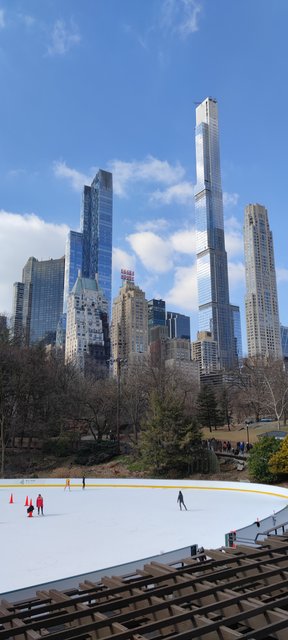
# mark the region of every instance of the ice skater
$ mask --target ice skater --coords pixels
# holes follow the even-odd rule
[[[86,484],[86,480],[85,475],[83,475],[82,482],[82,488],[84,491]]]
[[[45,515],[43,513],[43,509],[44,503],[43,498],[41,494],[38,494],[38,496],[36,502],[36,506],[38,510],[38,514],[39,516],[41,511],[41,515]]]
[[[28,517],[32,517],[33,515],[34,507],[35,506],[31,505],[27,508],[27,511]]]
[[[179,502],[179,507],[181,511],[182,509],[182,504],[184,507],[186,511],[187,509],[187,508],[184,502],[184,500],[183,495],[181,489],[178,494],[177,501],[178,504]]]
[[[66,479],[65,488],[64,486],[64,491],[68,488],[70,492],[70,479]]]

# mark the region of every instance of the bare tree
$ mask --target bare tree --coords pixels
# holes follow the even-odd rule
[[[120,402],[122,411],[122,415],[126,415],[128,423],[132,426],[133,442],[137,446],[141,422],[146,414],[149,392],[147,382],[147,365],[141,361],[130,365],[122,380],[121,385]]]
[[[242,405],[246,416],[252,414],[257,422],[265,415],[272,416],[276,418],[278,425],[278,429],[280,429],[280,422],[287,411],[288,407],[288,376],[286,372],[282,361],[277,361],[264,358],[250,358],[245,360],[242,368],[234,376],[235,388],[239,390],[238,400]]]
[[[77,400],[80,414],[79,419],[84,429],[87,428],[95,440],[102,440],[103,436],[111,432],[114,434],[116,429],[117,392],[117,385],[114,379],[105,378],[100,380],[82,378],[77,396]]]

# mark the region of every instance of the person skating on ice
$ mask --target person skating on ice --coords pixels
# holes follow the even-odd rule
[[[184,507],[186,511],[187,509],[187,508],[184,502],[184,500],[183,495],[181,489],[178,494],[177,501],[178,504],[179,502],[179,507],[181,511],[182,509],[182,504]]]

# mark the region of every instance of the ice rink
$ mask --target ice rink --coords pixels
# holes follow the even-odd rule
[[[288,489],[247,483],[203,482],[199,481],[123,480],[93,479],[89,478],[83,491],[80,479],[71,480],[71,491],[64,490],[65,481],[61,479],[37,480],[2,480],[0,486],[0,516],[1,552],[0,593],[24,587],[113,566],[197,543],[207,548],[214,548],[225,544],[225,534],[232,529],[240,528],[283,508],[288,502]],[[28,518],[24,504],[26,497],[32,498],[34,506],[39,492],[44,496],[44,516],[38,516],[35,509],[33,518]],[[180,511],[176,501],[178,492],[181,487],[188,511]],[[8,503],[12,492],[14,504]]]

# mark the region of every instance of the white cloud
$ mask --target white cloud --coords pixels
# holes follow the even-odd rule
[[[225,234],[225,244],[227,252],[230,258],[241,255],[243,255],[243,236],[236,232],[231,231],[226,233]]]
[[[243,235],[243,231],[241,223],[233,216],[225,220],[225,244],[228,255],[230,259],[239,256],[243,257],[244,248]]]
[[[243,233],[243,221],[242,223],[234,216],[229,216],[231,217],[225,219],[225,229],[241,232],[242,235]]]
[[[167,304],[174,305],[176,308],[185,312],[191,313],[196,311],[198,307],[197,280],[196,271],[196,264],[189,266],[179,266],[175,268],[174,281],[173,287],[168,292],[165,297]]]
[[[173,266],[171,243],[152,232],[146,231],[147,232],[142,232],[130,234],[126,238],[133,250],[144,266],[149,272],[164,273],[168,272]]]
[[[122,249],[117,247],[113,247],[112,260],[113,270],[120,273],[121,269],[126,269],[135,270],[135,256],[130,254]]]
[[[134,160],[129,162],[118,160],[113,160],[108,163],[108,170],[112,172],[113,176],[113,192],[120,197],[128,197],[128,187],[136,183],[142,182],[168,185],[172,184],[182,178],[186,172],[179,162],[172,166],[168,161],[159,159],[149,155],[144,160],[138,161]],[[90,176],[84,174],[76,169],[67,166],[66,161],[55,161],[53,166],[54,174],[58,177],[68,179],[74,189],[78,191],[82,189],[83,185],[91,182],[97,170],[95,167],[90,168]]]
[[[2,9],[0,9],[0,29],[4,28],[6,26],[5,17],[5,11]]]
[[[236,193],[223,192],[223,203],[224,207],[232,207],[238,205],[239,195],[240,194]]]
[[[179,34],[184,39],[199,30],[199,26],[198,22],[202,7],[201,2],[198,0],[164,0],[162,7],[161,24],[166,31]]]
[[[10,178],[17,178],[21,176],[25,176],[27,173],[28,172],[24,169],[20,168],[18,169],[12,169],[7,172],[7,177]]]
[[[189,229],[179,230],[172,234],[170,238],[171,243],[174,250],[180,253],[191,255],[195,255],[196,245],[196,234],[195,229]]]
[[[18,15],[18,19],[27,27],[29,28],[33,26],[36,22],[36,19],[32,16],[28,14],[24,14],[20,13]]]
[[[173,184],[173,185],[164,190],[159,189],[153,192],[150,197],[150,202],[161,205],[170,205],[171,203],[186,204],[193,204],[194,192],[194,188],[193,184],[187,181],[184,181],[177,184]]]
[[[135,229],[140,232],[145,231],[153,231],[160,232],[161,230],[165,230],[169,226],[169,222],[166,219],[162,218],[158,218],[158,219],[143,221],[145,222],[140,222],[135,224]]]
[[[152,182],[170,185],[179,180],[185,175],[185,170],[179,162],[172,166],[168,161],[159,159],[150,155],[140,162],[135,160],[128,162],[116,159],[109,163],[109,168],[113,174],[113,184],[115,194],[121,197],[127,197],[127,188],[129,184],[139,182]]]
[[[139,44],[141,48],[147,51],[148,50],[148,46],[147,39],[140,34],[131,24],[124,24],[123,26],[123,30],[124,30],[126,34],[128,34]]]
[[[281,268],[276,268],[276,270],[277,282],[279,283],[288,281],[288,269],[283,267]]]
[[[66,163],[62,161],[56,161],[53,165],[53,169],[55,176],[59,178],[63,178],[68,180],[72,186],[74,190],[79,191],[83,189],[84,184],[91,184],[92,177],[80,172],[75,169],[68,167]],[[96,171],[95,169],[94,173],[95,175]],[[90,170],[93,172],[93,169]]]
[[[244,263],[240,261],[236,262],[232,262],[228,261],[228,274],[229,282],[230,296],[230,300],[235,292],[239,298],[239,287],[245,287],[245,268]]]
[[[58,19],[54,24],[53,29],[51,35],[51,43],[48,48],[48,55],[52,56],[59,55],[63,55],[67,54],[72,47],[80,43],[81,39],[77,25],[71,20],[68,26],[65,21]]]
[[[33,213],[24,215],[0,210],[0,242],[1,246],[0,259],[0,271],[1,275],[0,292],[0,311],[11,312],[12,308],[13,282],[22,280],[22,270],[27,260],[30,256],[34,256],[38,259],[58,258],[64,255],[65,247],[65,241],[68,230],[67,225],[60,225],[46,222]]]

